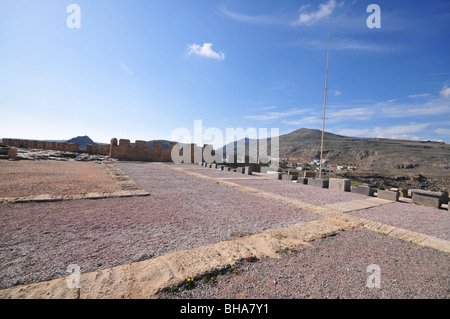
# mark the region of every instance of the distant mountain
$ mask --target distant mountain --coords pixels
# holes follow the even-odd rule
[[[437,169],[448,170],[450,161],[450,145],[442,142],[424,141],[399,140],[380,138],[366,138],[350,137],[324,132],[324,143],[323,158],[332,163],[341,164],[351,163],[366,167],[380,167],[399,168],[425,166],[433,166]],[[308,161],[312,161],[320,158],[321,130],[303,128],[279,137],[279,152],[280,158],[291,157],[301,157]],[[233,144],[236,153],[238,150],[236,141],[226,146],[233,148]],[[267,141],[269,153],[270,153],[271,140]],[[249,139],[245,138],[245,143],[249,144]],[[244,155],[238,153],[238,157]]]
[[[424,141],[399,140],[380,138],[368,138],[348,137],[325,132],[324,139],[323,159],[327,160],[330,165],[352,165],[359,169],[354,173],[370,175],[378,174],[386,179],[400,180],[406,176],[410,177],[423,175],[434,179],[441,188],[449,189],[450,181],[450,145],[442,142]],[[311,129],[303,128],[279,137],[279,158],[300,157],[306,163],[320,158],[321,138],[322,131]],[[234,141],[234,149],[240,159],[244,154],[239,153]],[[440,187],[430,184],[422,186],[431,189]],[[269,138],[267,148],[270,155],[271,142]],[[233,143],[226,145],[233,148]],[[249,139],[245,140],[248,145]]]
[[[89,144],[93,145],[96,144],[92,139],[87,136],[79,136],[77,137],[76,137],[66,141],[68,143],[78,143],[81,151],[86,149],[86,145]]]

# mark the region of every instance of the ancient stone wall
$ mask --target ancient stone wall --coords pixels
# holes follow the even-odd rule
[[[86,153],[93,155],[102,155],[121,160],[156,162],[171,162],[172,158],[171,154],[174,147],[177,143],[170,143],[168,148],[163,148],[162,142],[153,142],[150,148],[147,147],[147,142],[138,140],[132,146],[129,139],[119,139],[113,138],[109,145],[90,144],[86,145]],[[73,143],[50,142],[31,140],[12,139],[4,138],[1,144],[19,148],[31,148],[63,151],[76,152],[80,152],[79,148],[79,144]],[[201,148],[195,144],[184,144],[180,149],[179,154],[183,161],[192,163],[205,161],[204,156],[204,150],[214,156],[213,146],[206,144]],[[254,172],[260,172],[260,164],[253,163],[249,163],[249,157],[245,156],[241,161],[237,161],[237,157],[223,165],[230,165],[234,167],[242,167],[251,166]],[[183,149],[190,150],[190,156],[186,154],[188,158],[183,158]]]
[[[79,152],[79,143],[52,142],[32,140],[14,139],[2,138],[2,144],[5,145],[20,148],[30,148],[41,149],[54,150],[72,152]]]

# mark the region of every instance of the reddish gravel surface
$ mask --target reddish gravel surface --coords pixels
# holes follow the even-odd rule
[[[259,233],[265,230],[289,226],[293,224],[323,218],[315,214],[246,193],[217,183],[178,172],[156,164],[123,162],[116,164],[142,187],[151,193],[150,197],[120,198],[44,203],[0,204],[0,289],[17,285],[43,281],[65,276],[68,264],[79,264],[83,273],[155,257],[171,252],[198,247],[225,240],[231,240],[238,236]],[[312,247],[299,249],[297,253],[282,254],[280,259],[266,259],[252,263],[242,263],[238,274],[230,273],[218,277],[218,285],[200,284],[198,289],[181,292],[175,297],[190,298],[429,298],[449,298],[449,255],[365,230],[358,229],[314,242]],[[347,201],[366,197],[361,195],[337,192],[276,180],[233,180],[233,182],[316,204]],[[412,212],[416,221],[406,221],[407,215],[394,217],[382,212],[359,211],[353,214],[369,214],[370,218],[393,224],[425,233],[448,234],[448,224],[439,225],[437,230],[437,215],[418,226],[421,209]],[[382,276],[381,289],[370,289],[365,286],[368,274],[366,270],[371,263],[381,266]],[[205,169],[210,174],[224,175],[233,173]],[[402,211],[395,203],[388,211]],[[179,165],[197,172],[193,165]]]
[[[281,180],[261,178],[261,175],[250,176],[235,172],[227,172],[209,168],[204,168],[193,165],[180,164],[175,166],[209,176],[227,178],[237,178],[228,181],[241,185],[250,187],[295,199],[317,205],[322,205],[349,201],[361,199],[367,199],[367,196],[348,192],[333,191],[317,187]]]
[[[217,275],[215,284],[207,283],[203,280],[197,280],[197,287],[191,290],[180,289],[175,295],[161,293],[160,298],[215,298],[219,299],[226,298],[272,299],[283,298],[350,298],[354,299],[371,298],[450,298],[450,255],[362,229],[346,232],[317,241],[310,247],[302,247],[296,252],[282,253],[280,259],[264,259],[252,263],[244,262],[233,271],[228,271],[223,275]],[[380,288],[366,288],[368,278],[373,272],[367,272],[368,265],[378,265],[381,273]]]
[[[439,209],[421,206],[410,203],[403,203],[397,202],[367,209],[352,212],[348,213],[358,217],[368,218],[372,220],[398,227],[407,229],[447,240],[450,240],[450,212],[445,209]]]
[[[116,198],[96,200],[83,200],[48,203],[0,204],[0,289],[17,285],[48,280],[67,275],[66,269],[69,264],[78,264],[83,272],[87,272],[151,258],[171,252],[198,247],[225,240],[231,240],[240,235],[259,233],[268,229],[285,227],[299,222],[321,219],[318,215],[258,197],[209,181],[177,172],[155,164],[120,163],[119,166],[144,188],[152,194],[148,197],[124,198]]]
[[[93,192],[102,193],[109,193],[121,190],[116,183],[108,173],[105,168],[96,163],[88,162],[79,162],[57,161],[48,160],[42,161],[14,161],[0,160],[0,197],[23,197],[46,194],[53,195],[76,195]]]

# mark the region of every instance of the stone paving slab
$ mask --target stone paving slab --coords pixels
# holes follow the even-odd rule
[[[391,202],[391,201],[383,199],[373,198],[367,198],[369,199],[358,200],[347,202],[346,202],[331,204],[324,205],[324,207],[328,207],[328,208],[343,212],[347,212],[357,210],[373,207],[386,204]]]

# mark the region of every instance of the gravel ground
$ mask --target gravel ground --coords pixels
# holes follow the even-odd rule
[[[273,179],[263,179],[259,180],[254,177],[234,172],[223,172],[205,168],[205,170],[195,170],[195,172],[210,176],[213,174],[217,177],[229,178],[234,177],[239,178],[230,180],[229,181],[237,184],[254,188],[290,198],[295,199],[317,205],[321,205],[344,202],[362,199],[367,199],[367,196],[348,192],[341,192],[292,182]],[[246,177],[250,179],[241,179]]]
[[[78,264],[83,272],[88,272],[151,258],[175,251],[189,249],[225,240],[231,240],[238,236],[259,233],[269,229],[287,227],[293,224],[323,218],[315,214],[248,194],[219,184],[177,172],[155,164],[122,163],[118,165],[144,188],[152,194],[148,197],[118,198],[42,203],[0,204],[0,289],[17,285],[48,280],[67,275],[66,269],[69,264]]]
[[[410,230],[448,240],[450,240],[450,212],[445,209],[439,209],[421,206],[410,203],[401,203],[397,202],[367,209],[349,212],[349,214],[359,217],[367,218],[375,221]]]
[[[88,162],[37,161],[14,161],[0,160],[0,197],[25,197],[35,195],[47,194],[52,195],[77,195],[83,193],[97,192],[98,193],[109,193],[121,190],[102,166],[96,163]]]
[[[197,280],[197,287],[191,290],[181,288],[174,295],[167,293],[161,294],[160,298],[206,299],[211,298],[220,299],[224,298],[273,299],[333,298],[348,299],[383,298],[387,299],[418,298],[450,298],[450,255],[362,229],[357,229],[326,238],[313,243],[312,247],[302,247],[296,252],[282,253],[280,259],[266,259],[253,262],[242,262],[238,267],[215,277],[216,283]],[[372,272],[367,272],[368,265],[378,265],[381,273],[380,288],[371,288],[365,287]]]

